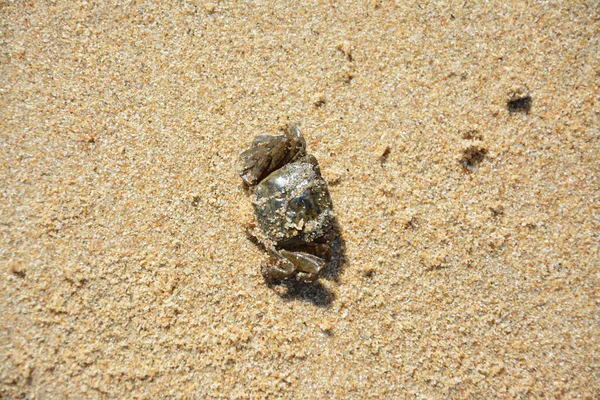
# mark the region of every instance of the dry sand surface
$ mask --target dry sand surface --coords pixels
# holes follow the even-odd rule
[[[600,228],[600,52],[599,5],[597,1],[394,2],[383,0],[344,4],[333,2],[146,2],[0,1],[1,44],[0,49],[0,398],[369,398],[597,398],[600,394],[599,232]],[[298,121],[328,183],[346,250],[316,285],[266,285],[259,272],[267,255],[245,237],[246,224],[255,217],[234,166],[239,154],[257,134],[274,133],[289,121]],[[529,95],[531,105],[510,110],[507,101]]]

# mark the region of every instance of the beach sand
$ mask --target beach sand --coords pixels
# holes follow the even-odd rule
[[[599,398],[600,176],[600,15],[597,1],[565,2],[394,2],[382,0],[344,4],[333,2],[71,2],[1,2],[0,91],[0,398],[537,398]],[[315,285],[266,285],[259,272],[268,255],[246,238],[246,227],[255,217],[236,170],[237,157],[257,134],[273,134],[289,122],[298,122],[329,186],[345,251]]]

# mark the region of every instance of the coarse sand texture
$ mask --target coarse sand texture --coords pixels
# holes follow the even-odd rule
[[[388,399],[599,398],[600,392],[600,12],[597,1],[224,1],[0,1],[0,399],[196,399],[217,398]],[[298,123],[328,185],[344,250],[314,283],[266,284],[259,272],[269,256],[245,234],[255,215],[237,172],[236,160],[257,135],[274,134],[287,123]]]

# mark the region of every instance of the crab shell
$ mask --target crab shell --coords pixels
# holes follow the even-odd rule
[[[263,233],[279,247],[284,246],[288,243],[313,243],[325,238],[332,229],[334,217],[331,200],[327,186],[321,175],[316,158],[309,155],[292,162],[273,172],[260,182],[256,189],[254,206],[257,219]]]

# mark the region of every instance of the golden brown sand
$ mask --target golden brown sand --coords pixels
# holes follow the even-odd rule
[[[0,398],[368,398],[598,398],[600,391],[599,243],[600,219],[600,47],[599,10],[597,1],[492,2],[394,2],[382,0],[343,5],[336,2],[79,2],[0,2],[1,46],[0,113]],[[273,133],[288,121],[299,121],[311,151],[319,160],[331,192],[346,248],[343,268],[326,273],[320,284],[307,287],[265,286],[258,269],[268,257],[246,238],[244,224],[254,219],[235,167],[237,156],[257,134]],[[507,101],[529,93],[531,111],[508,112]]]

